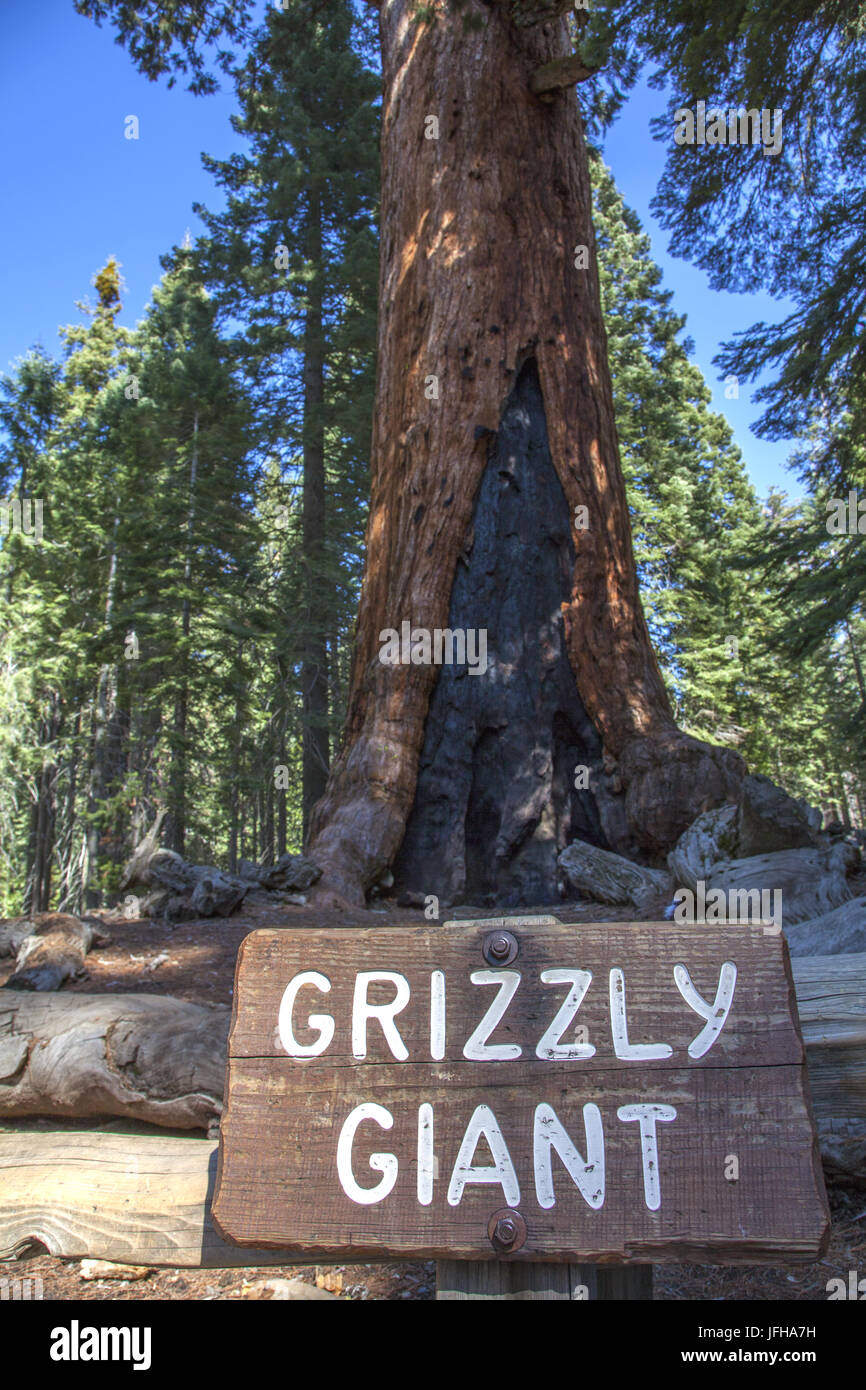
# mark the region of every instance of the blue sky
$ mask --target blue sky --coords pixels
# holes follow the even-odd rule
[[[123,321],[130,324],[141,317],[160,272],[159,257],[190,230],[194,237],[202,228],[191,207],[196,200],[218,208],[219,192],[201,165],[201,151],[220,157],[241,146],[228,124],[234,101],[228,91],[201,99],[140,77],[108,26],[101,29],[75,13],[71,0],[8,0],[0,13],[0,127],[4,156],[0,230],[3,314],[0,323],[0,372],[37,341],[54,353],[58,325],[76,319],[75,301],[93,295],[90,278],[112,253],[120,260],[127,288]],[[734,295],[710,291],[705,272],[666,254],[666,238],[648,211],[663,164],[664,147],[650,138],[649,119],[661,110],[664,95],[640,88],[608,137],[605,156],[628,203],[637,211],[649,233],[676,311],[688,315],[687,331],[695,343],[695,357],[714,393],[713,406],[728,417],[756,487],[763,495],[772,484],[797,494],[796,479],[783,468],[790,446],[758,440],[749,429],[760,412],[744,384],[738,401],[726,400],[711,360],[724,340],[761,318],[772,322],[784,316],[782,306],[766,296]],[[124,139],[124,121],[129,114],[139,117],[140,139]]]

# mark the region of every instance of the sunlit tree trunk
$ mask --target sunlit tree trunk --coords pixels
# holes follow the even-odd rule
[[[529,78],[542,64],[571,51],[564,18],[517,28],[505,3],[469,4],[484,26],[475,32],[445,8],[434,24],[413,23],[411,0],[387,0],[380,9],[384,76],[379,351],[367,556],[343,747],[313,818],[308,851],[324,870],[319,897],[357,903],[399,852],[408,824],[415,840],[411,863],[426,865],[425,891],[467,892],[473,858],[488,858],[480,876],[494,887],[528,836],[572,834],[583,812],[595,838],[631,852],[662,853],[698,812],[733,795],[743,770],[738,755],[685,738],[675,724],[641,610],[615,425],[596,267],[584,131],[574,88],[533,96]],[[462,682],[498,682],[504,693],[499,715],[492,697],[436,697],[437,665],[384,665],[380,660],[383,629],[449,627],[449,614],[468,615],[488,630],[494,662],[486,674]],[[534,544],[557,550],[537,591],[544,602],[559,584],[556,613],[540,613],[509,666],[513,619],[491,591],[484,612],[459,599],[455,577],[462,562],[471,568],[480,526],[493,565],[501,562],[490,526],[519,528],[512,564],[533,584]],[[569,805],[560,764],[582,746],[590,769],[590,801]],[[481,495],[487,468],[506,474],[506,488],[532,482],[525,506]],[[421,761],[431,795],[443,797],[438,828],[415,798]],[[549,669],[560,684],[564,659],[569,667],[570,706],[544,700]],[[541,729],[537,747],[520,748],[514,729],[532,730],[543,716],[566,730]],[[431,707],[440,723],[433,747],[427,725]],[[503,786],[511,802],[500,814],[496,802]],[[456,874],[438,860],[462,861]]]

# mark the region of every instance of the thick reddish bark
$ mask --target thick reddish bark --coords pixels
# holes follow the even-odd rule
[[[379,633],[406,620],[423,629],[446,628],[457,559],[466,543],[490,442],[523,362],[536,358],[551,456],[570,511],[586,506],[588,527],[574,532],[575,560],[570,597],[563,605],[567,651],[582,703],[601,738],[609,768],[620,778],[631,828],[640,847],[658,853],[704,808],[732,795],[743,770],[738,756],[689,740],[676,729],[641,609],[617,442],[594,249],[587,155],[577,96],[572,88],[545,100],[529,90],[533,70],[570,50],[564,19],[517,29],[501,0],[473,7],[486,21],[480,31],[469,31],[446,9],[431,26],[411,22],[411,0],[387,0],[380,9],[384,80],[379,355],[367,553],[344,745],[313,818],[308,852],[324,870],[323,887],[354,903],[396,855],[411,811],[428,707],[439,668],[432,665],[382,665]],[[438,138],[427,138],[431,115],[438,120]],[[588,248],[588,268],[580,268],[579,246]]]

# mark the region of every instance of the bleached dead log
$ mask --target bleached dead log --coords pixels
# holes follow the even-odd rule
[[[702,813],[682,835],[667,859],[677,886],[696,892],[698,880],[707,881],[712,870],[723,862],[737,861],[804,848],[825,849],[827,841],[820,831],[820,812],[801,799],[794,799],[764,775],[745,776],[740,788],[739,801]],[[854,868],[857,853],[850,848],[839,853],[844,859],[843,870]]]
[[[134,850],[123,870],[119,886],[121,891],[136,883],[145,883],[147,869],[151,859],[158,849],[161,830],[167,811],[165,807],[158,811],[153,824],[143,839]]]
[[[782,919],[785,927],[822,915],[850,900],[852,896],[845,874],[848,854],[846,845],[837,845],[830,849],[803,848],[720,862],[710,872],[706,881],[706,892],[719,888],[727,894],[731,889],[749,892],[753,890],[782,891]]]
[[[186,900],[190,914],[194,916],[230,915],[243,899],[250,885],[248,881],[227,874],[213,866],[193,866],[172,851],[160,849],[150,860],[147,872],[147,880],[150,885],[166,890],[179,898]]]
[[[653,904],[670,889],[670,877],[666,872],[642,867],[623,857],[581,841],[575,841],[559,854],[557,863],[572,887],[583,896],[592,900],[613,905],[631,903],[641,910]]]
[[[673,875],[675,887],[685,887],[696,893],[698,880],[706,881],[710,872],[717,863],[736,857],[738,810],[736,805],[730,804],[702,813],[682,835],[668,857],[668,865]]]
[[[791,957],[826,956],[866,951],[866,897],[858,897],[829,912],[785,929]]]
[[[26,991],[57,991],[67,979],[86,975],[85,957],[94,944],[107,944],[110,939],[97,921],[80,919],[70,914],[54,913],[39,913],[5,922],[0,927],[0,955],[16,954],[16,970],[6,983],[5,989]]]
[[[217,1143],[205,1139],[152,1135],[95,1132],[24,1132],[0,1132],[0,1259],[16,1257],[38,1242],[52,1255],[77,1259],[88,1257],[135,1265],[189,1267],[267,1266],[287,1263],[285,1252],[228,1246],[217,1234],[209,1217],[216,1172]]]
[[[806,1048],[811,1094],[825,1170],[866,1181],[866,953],[793,959],[792,966],[800,1021]]]
[[[207,1129],[221,1115],[230,1009],[226,1006],[193,1004],[171,997],[142,994],[37,996],[10,992],[0,995],[0,1116],[52,1115],[73,1117],[126,1116],[172,1128]]]

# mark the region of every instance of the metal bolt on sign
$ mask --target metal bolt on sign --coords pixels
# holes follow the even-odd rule
[[[510,932],[503,930],[495,930],[485,936],[482,943],[482,953],[488,964],[501,967],[509,964],[515,960],[519,952],[519,944],[515,936]]]
[[[521,1213],[509,1208],[502,1208],[493,1213],[488,1221],[488,1235],[495,1249],[503,1253],[511,1253],[521,1248],[525,1242],[527,1233],[526,1223]]]

